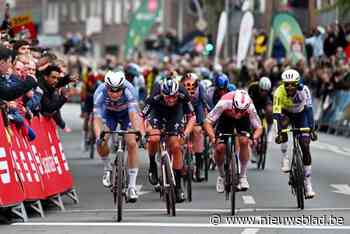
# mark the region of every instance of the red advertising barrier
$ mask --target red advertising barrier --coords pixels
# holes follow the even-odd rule
[[[32,149],[36,155],[40,158],[43,169],[41,173],[45,189],[46,198],[56,194],[64,192],[69,189],[72,188],[73,182],[72,176],[68,170],[64,170],[63,167],[61,155],[57,153],[59,147],[57,142],[52,142],[52,135],[56,135],[56,129],[52,128],[50,119],[42,118],[33,118],[31,126],[33,128],[36,134],[36,138],[33,142]]]
[[[37,200],[45,198],[44,193],[44,189],[43,185],[42,180],[38,172],[38,168],[34,159],[34,157],[27,141],[22,135],[20,131],[16,127],[14,124],[11,124],[11,129],[12,131],[11,136],[11,155],[13,159],[17,166],[14,168],[19,176],[24,189],[25,200]]]
[[[11,142],[9,130],[3,126],[3,121],[1,113],[0,115],[0,206],[10,206],[18,204],[22,202],[25,198],[23,189],[15,170],[15,164],[16,162],[12,160],[10,146],[10,140]]]
[[[29,142],[26,137],[22,135],[22,131],[12,124],[6,128],[0,114],[0,207],[15,205],[24,201],[32,201],[45,199],[72,189],[73,185],[73,179],[69,169],[57,131],[55,123],[50,118],[36,117],[33,119],[30,125],[35,132],[37,138],[33,141]]]

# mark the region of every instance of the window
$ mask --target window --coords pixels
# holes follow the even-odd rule
[[[70,21],[73,22],[77,22],[77,13],[76,2],[71,2],[70,7]]]
[[[86,0],[81,0],[80,3],[80,19],[81,21],[85,21],[87,17],[87,9]]]
[[[129,12],[131,9],[131,5],[129,0],[124,0],[124,2],[123,7],[124,5],[123,12],[123,21],[126,23],[128,23],[129,19]]]
[[[97,0],[96,3],[96,16],[102,16],[102,1],[101,0]]]
[[[92,17],[96,16],[96,10],[97,6],[96,3],[98,3],[94,0],[91,0],[90,3],[90,12],[89,16]]]
[[[61,5],[61,14],[63,18],[66,18],[68,15],[68,11],[66,2],[62,2]]]
[[[113,4],[112,0],[106,0],[105,3],[105,23],[107,24],[111,24],[113,19]]]
[[[121,0],[115,0],[114,3],[114,21],[117,25],[118,24],[122,23],[122,7]]]

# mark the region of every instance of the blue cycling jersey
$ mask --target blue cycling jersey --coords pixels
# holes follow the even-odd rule
[[[108,96],[107,92],[107,88],[104,83],[100,85],[97,89],[94,94],[94,111],[95,115],[100,117],[104,119],[106,115],[106,112],[119,114],[124,116],[125,113],[136,112],[138,111],[138,105],[136,97],[136,91],[134,87],[130,83],[126,81],[124,85],[125,88],[121,97],[117,100],[113,100]],[[131,85],[129,87],[128,83]]]

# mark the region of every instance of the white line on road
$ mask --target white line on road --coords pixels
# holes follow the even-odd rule
[[[256,204],[256,203],[253,197],[251,196],[242,196],[242,197],[244,204]]]
[[[242,212],[267,212],[265,211],[272,212],[294,211],[297,212],[301,210],[297,208],[239,208],[235,211]],[[201,213],[227,213],[232,211],[229,209],[176,209],[177,212]],[[65,213],[88,213],[109,212],[115,212],[115,209],[88,209],[86,210],[66,210]],[[302,211],[350,211],[350,208],[306,208]],[[145,208],[147,209],[125,209],[122,211],[127,212],[166,212],[166,209],[149,209]]]
[[[258,229],[244,229],[242,233],[240,234],[255,234],[260,230]]]
[[[350,195],[350,186],[347,184],[330,184],[330,186],[336,188],[334,189],[338,189],[334,191],[331,191],[337,193],[341,194]]]
[[[171,227],[194,228],[209,228],[207,227],[216,228],[258,228],[281,229],[323,229],[336,230],[334,229],[343,230],[350,230],[350,226],[337,226],[331,225],[327,226],[305,225],[270,225],[248,224],[221,224],[217,225],[201,223],[157,223],[149,222],[138,223],[134,222],[128,223],[120,223],[112,222],[108,223],[85,222],[87,223],[81,222],[71,222],[73,223],[65,222],[52,222],[44,223],[28,222],[26,223],[14,223],[10,225],[15,226],[86,226],[96,226],[100,227],[113,226],[136,227]]]

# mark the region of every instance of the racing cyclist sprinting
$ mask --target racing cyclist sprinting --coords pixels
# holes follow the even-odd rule
[[[218,167],[219,176],[217,178],[216,189],[218,193],[224,193],[224,177],[225,173],[224,168],[225,143],[217,143],[215,133],[225,133],[232,134],[236,128],[238,134],[244,132],[250,132],[252,126],[253,130],[253,144],[257,144],[256,143],[262,133],[262,128],[259,117],[251,100],[247,92],[243,90],[235,90],[237,91],[230,92],[224,95],[219,101],[214,108],[208,115],[204,124],[204,128],[207,132],[212,143],[215,144],[215,156],[214,154],[215,161]],[[239,179],[238,189],[244,191],[250,188],[247,177],[247,168],[250,155],[249,154],[249,140],[247,136],[242,134],[238,138],[238,147],[236,147],[236,151],[239,155],[241,168],[241,172]],[[218,122],[215,131],[213,127],[216,121]]]
[[[183,157],[181,147],[180,136],[182,132],[186,139],[192,131],[196,121],[193,107],[186,89],[175,80],[172,75],[160,83],[155,84],[151,96],[146,99],[144,108],[141,114],[142,118],[147,121],[142,121],[142,124],[146,122],[146,126],[143,126],[150,135],[148,145],[148,150],[150,162],[149,175],[149,180],[152,185],[157,185],[158,183],[157,165],[155,159],[156,154],[158,151],[160,137],[151,134],[159,134],[161,129],[165,126],[165,131],[169,132],[178,133],[174,136],[170,136],[167,141],[169,152],[172,156],[173,166],[176,183],[176,202],[183,202],[185,198],[181,183],[183,164]],[[187,116],[187,124],[182,123],[185,116]]]
[[[290,122],[295,128],[311,128],[311,133],[303,133],[299,141],[303,156],[304,169],[305,181],[304,179],[305,189],[305,198],[309,199],[314,197],[315,193],[313,190],[311,180],[311,164],[312,162],[310,150],[310,139],[316,140],[317,136],[313,131],[314,127],[314,121],[312,105],[312,99],[310,91],[308,87],[300,82],[300,74],[295,69],[288,69],[282,73],[282,83],[275,91],[273,103],[273,111],[274,117],[277,121],[278,131],[278,135],[276,138],[276,143],[281,144],[282,157],[281,162],[281,168],[282,172],[287,172],[290,170],[289,163],[289,159],[287,154],[288,140],[288,133],[281,133],[281,130],[287,128]]]
[[[138,105],[133,86],[127,81],[123,72],[119,71],[117,72],[107,72],[104,80],[105,82],[98,87],[94,95],[95,130],[96,136],[99,137],[102,130],[116,130],[118,124],[120,124],[120,129],[123,130],[131,129],[139,130]],[[135,134],[125,135],[128,154],[128,172],[129,182],[127,196],[129,202],[137,202],[138,196],[136,189],[136,180],[138,172],[138,147]],[[101,157],[104,167],[103,184],[106,188],[111,186],[111,162],[109,157],[109,150],[108,143],[109,135],[106,135],[104,139],[97,139],[96,146],[98,152]]]

